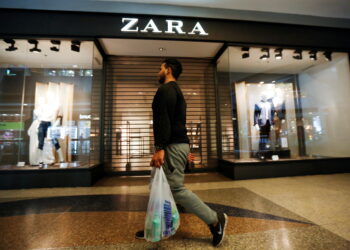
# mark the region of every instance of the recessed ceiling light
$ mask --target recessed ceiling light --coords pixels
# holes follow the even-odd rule
[[[161,47],[160,46],[159,51],[162,51],[160,52],[166,51],[166,48]]]

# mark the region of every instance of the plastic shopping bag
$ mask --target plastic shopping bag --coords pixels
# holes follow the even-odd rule
[[[154,177],[151,184],[150,198],[149,199],[146,218],[145,223],[145,238],[147,241],[156,242],[174,235],[180,224],[179,214],[163,169],[162,168],[156,168]]]

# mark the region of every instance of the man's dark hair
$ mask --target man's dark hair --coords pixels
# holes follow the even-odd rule
[[[169,58],[168,58],[163,61],[163,64],[164,62],[166,68],[170,68],[169,67],[172,69],[172,73],[176,81],[182,72],[182,65],[177,59]]]

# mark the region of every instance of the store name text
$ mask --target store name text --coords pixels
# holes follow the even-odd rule
[[[151,19],[148,22],[144,28],[142,30],[138,25],[139,18],[122,18],[122,22],[124,25],[121,30],[122,32],[135,33],[147,33],[149,32],[157,34],[162,33],[164,32],[163,31],[159,29],[155,22]],[[209,35],[204,29],[200,23],[201,22],[197,22],[192,29],[191,32],[187,32],[183,31],[183,21],[179,20],[165,20],[167,24],[167,30],[163,33],[169,34],[177,34],[184,35],[182,34],[194,35],[198,35],[205,36]]]

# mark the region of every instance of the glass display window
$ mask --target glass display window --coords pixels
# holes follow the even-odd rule
[[[0,41],[0,169],[10,169],[18,167],[35,168],[55,168],[88,167],[99,163],[100,156],[100,118],[102,66],[102,57],[92,41],[30,39],[26,40],[18,39],[5,39]]]
[[[218,88],[221,122],[222,157],[229,160],[245,162],[254,161],[298,160],[317,158],[346,157],[350,156],[350,135],[346,126],[350,121],[350,117],[343,114],[350,108],[350,81],[349,58],[347,53],[311,50],[307,51],[267,47],[261,48],[249,47],[229,47],[218,60]]]

